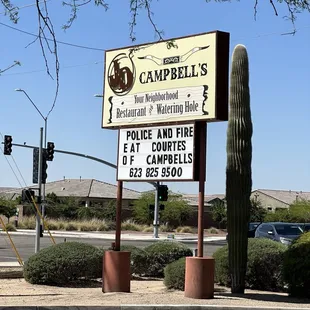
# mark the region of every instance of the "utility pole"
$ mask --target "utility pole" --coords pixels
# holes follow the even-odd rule
[[[154,229],[154,238],[159,238],[158,232],[159,230],[159,182],[156,182],[155,191],[155,198],[154,215],[154,223],[153,221]]]
[[[43,157],[43,129],[41,126],[40,131],[40,137],[39,156],[39,160],[38,179],[38,195],[39,209],[41,212],[41,205],[42,181],[42,177]],[[35,253],[39,252],[40,250],[40,236],[41,220],[39,215],[37,212],[36,217],[36,226],[35,245]]]

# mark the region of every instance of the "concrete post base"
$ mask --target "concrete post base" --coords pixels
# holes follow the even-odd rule
[[[106,293],[107,292],[130,292],[131,271],[130,268],[130,252],[126,251],[105,251],[103,262],[103,271],[102,278],[103,276],[102,287],[102,292]]]
[[[214,280],[215,264],[215,260],[211,257],[186,257],[185,283],[185,297],[197,299],[210,299],[214,298]]]

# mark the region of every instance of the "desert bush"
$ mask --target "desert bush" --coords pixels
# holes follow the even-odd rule
[[[77,223],[73,222],[67,222],[65,225],[65,230],[68,231],[76,231],[78,230],[78,226]]]
[[[162,224],[164,225],[160,225],[159,230],[161,232],[173,232],[173,228],[166,224]]]
[[[153,232],[154,228],[152,226],[148,226],[146,225],[144,226],[142,231],[145,232]]]
[[[246,288],[271,291],[283,291],[282,265],[283,257],[286,247],[280,243],[267,239],[258,239],[254,238],[248,240],[248,260],[246,276]],[[231,282],[229,274],[228,255],[228,246],[226,245],[215,252],[213,256],[215,259],[215,281],[221,285],[230,286]]]
[[[184,290],[185,282],[185,263],[186,259],[187,258],[183,257],[167,265],[164,270],[164,285],[169,289]]]
[[[143,226],[138,224],[131,220],[127,220],[124,222],[122,222],[121,227],[122,230],[127,231],[142,231],[143,227],[142,229]]]
[[[109,231],[109,225],[104,221],[102,221],[102,222],[98,224],[97,231]]]
[[[76,242],[67,242],[50,246],[50,247],[43,249],[29,258],[24,267],[24,277],[27,282],[34,284],[57,285],[63,285],[81,279],[93,279],[102,277],[102,252],[94,246],[88,244]]]
[[[156,277],[164,277],[164,268],[169,264],[177,260],[182,257],[192,256],[192,252],[190,248],[183,244],[175,241],[158,241],[146,247],[145,250],[148,256],[149,261],[151,262],[148,267],[146,275]]]
[[[181,233],[194,233],[194,229],[192,227],[188,226],[180,226],[176,228],[176,232]]]
[[[89,222],[86,221],[84,222],[79,223],[79,230],[82,231],[96,231],[98,226],[100,225],[95,222],[93,222],[89,221]]]
[[[212,234],[218,234],[219,232],[216,228],[212,227],[209,229],[209,233]]]
[[[4,226],[6,226],[6,230],[8,231],[12,231],[10,232],[14,231],[12,232],[16,231],[16,227],[11,223],[8,223]]]
[[[45,222],[47,226],[48,229],[51,230],[58,230],[59,228],[59,222],[51,220],[46,220]]]
[[[36,226],[35,217],[23,217],[19,222],[19,226],[20,228],[29,229],[35,229]]]
[[[297,239],[293,241],[284,255],[283,272],[284,281],[288,284],[288,290],[290,295],[296,297],[305,297],[310,298],[310,232],[308,232],[303,234]]]

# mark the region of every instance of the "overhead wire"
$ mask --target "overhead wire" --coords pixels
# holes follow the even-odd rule
[[[106,50],[107,49],[92,47],[83,45],[75,44],[67,42],[56,40],[57,43],[73,47],[84,49],[99,51],[105,52]],[[38,37],[38,35],[21,29],[8,25],[4,23],[0,22],[0,25],[25,34],[36,37]],[[281,36],[291,34],[289,33],[278,32],[274,32],[272,33],[260,34],[256,36],[250,37],[244,39],[252,39],[252,38],[256,39],[262,37],[277,35]],[[310,24],[306,26],[300,27],[294,30],[296,32],[302,29],[309,28],[310,28]],[[47,38],[46,39],[46,40],[51,41],[53,41],[53,39]],[[234,39],[231,41],[236,41],[241,39]]]
[[[55,41],[59,44],[61,44],[66,45],[78,48],[86,49],[91,50],[101,51],[105,51],[105,49],[98,48],[86,46],[70,43],[57,40]],[[12,26],[5,24],[1,22],[0,21],[0,25],[4,26],[13,30],[26,34],[34,37],[38,37],[38,35],[27,31],[22,30]],[[51,41],[54,42],[54,40],[50,38],[43,38],[46,39],[47,41]]]
[[[1,74],[1,77],[5,76],[22,75],[29,74],[33,73],[46,72],[46,69],[40,69],[36,70],[20,72],[11,73]],[[94,62],[86,64],[78,64],[74,65],[66,66],[61,67],[62,71],[64,69],[74,68],[78,67],[87,66],[96,65],[100,63],[103,63],[103,61],[98,61]]]

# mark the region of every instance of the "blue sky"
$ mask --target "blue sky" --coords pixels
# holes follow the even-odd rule
[[[285,5],[278,5],[279,17],[275,16],[269,3],[260,1],[257,20],[254,20],[253,1],[244,1],[228,3],[207,3],[200,1],[155,1],[152,8],[157,26],[165,32],[165,39],[215,30],[228,31],[231,35],[230,56],[235,45],[239,43],[247,46],[249,57],[252,119],[254,128],[252,169],[253,175],[253,188],[284,189],[310,191],[310,59],[310,13],[299,14],[296,23],[297,32],[295,36],[281,34],[292,31],[292,24],[282,17],[286,14]],[[92,96],[103,91],[103,68],[104,52],[58,44],[60,63],[60,88],[58,100],[48,122],[48,141],[53,141],[58,149],[68,150],[92,155],[116,163],[117,155],[117,131],[101,129],[102,99]],[[24,89],[45,115],[51,107],[56,84],[44,72],[45,66],[38,41],[26,48],[34,38],[0,25],[1,49],[1,70],[17,59],[22,63],[22,67],[15,67],[0,76],[0,102],[1,112],[0,133],[12,135],[14,142],[39,145],[39,129],[44,123],[23,93],[15,92],[16,87]],[[109,11],[89,5],[80,9],[78,18],[70,29],[65,32],[60,27],[68,19],[69,11],[61,6],[60,1],[52,0],[47,3],[56,33],[57,40],[105,50],[130,45],[129,30],[130,15],[128,0],[111,0]],[[208,124],[206,193],[225,193],[226,144],[227,122]],[[86,159],[56,153],[54,161],[49,163],[48,180],[53,181],[64,178],[92,178],[116,184],[116,170]],[[20,10],[20,21],[14,26],[5,15],[0,14],[0,22],[31,33],[37,33],[37,19],[35,7],[28,7]],[[32,181],[32,150],[13,147],[14,158],[26,183],[30,185]],[[142,10],[138,17],[138,24],[136,30],[137,44],[154,41],[154,32],[145,14]],[[0,158],[0,186],[20,186],[3,155]],[[197,193],[199,185],[195,182],[176,182],[167,184],[171,190],[186,193]],[[126,187],[139,190],[147,190],[151,188],[147,183],[125,183]],[[11,157],[7,157],[24,187],[24,182],[16,169]],[[20,6],[31,4],[33,0],[18,0]]]

